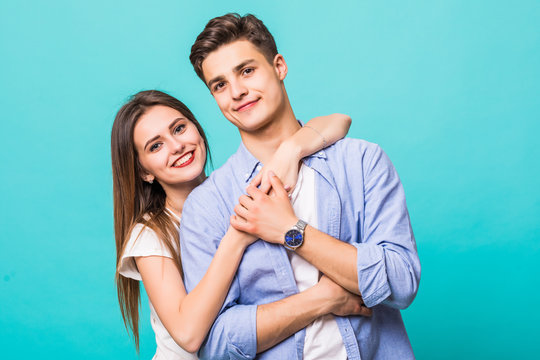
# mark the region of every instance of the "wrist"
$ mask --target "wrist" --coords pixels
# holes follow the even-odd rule
[[[305,229],[307,226],[306,222],[295,217],[293,225],[288,228],[283,237],[283,245],[288,249],[294,251],[301,247],[304,242],[305,234]]]
[[[301,144],[300,144],[294,140],[294,136],[290,138],[283,141],[280,145],[278,149],[278,151],[280,151],[287,156],[287,158],[294,160],[300,161],[304,156]]]
[[[318,310],[318,316],[323,316],[332,313],[334,306],[333,302],[326,290],[319,282],[306,291],[312,292],[309,294],[315,303],[319,304]]]
[[[235,249],[237,249],[243,252],[251,243],[253,241],[251,236],[230,226],[226,234],[226,236],[222,239],[222,243]]]

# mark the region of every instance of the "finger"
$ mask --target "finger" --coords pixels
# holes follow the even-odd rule
[[[267,173],[265,173],[262,178],[261,181],[259,188],[263,193],[268,194],[269,190],[270,190],[271,186],[269,179],[269,177]]]
[[[246,195],[241,195],[239,199],[239,203],[245,208],[249,210],[253,204],[253,199],[250,197]]]
[[[256,187],[260,187],[258,186],[261,185],[261,181],[263,177],[263,171],[260,171],[250,183],[250,185],[252,185]]]
[[[285,190],[281,181],[273,172],[269,172],[270,177],[270,181],[272,185],[272,188],[276,193],[279,196],[286,198],[288,197],[288,194],[286,190]]]
[[[237,204],[234,208],[236,215],[240,216],[244,219],[247,219],[249,215],[249,211],[243,206],[241,204]]]
[[[230,225],[237,230],[240,231],[246,232],[246,230],[247,222],[240,217],[235,215],[231,215],[230,218]]]
[[[288,193],[289,200],[291,198],[294,191],[295,186],[292,186],[287,184],[287,185],[284,186],[285,191]]]
[[[361,306],[360,308],[360,312],[359,310],[358,315],[369,317],[371,317],[373,313],[372,309],[368,308],[364,306]]]
[[[253,199],[257,200],[264,195],[265,195],[265,192],[264,192],[260,189],[256,187],[249,185],[246,189],[247,194]]]

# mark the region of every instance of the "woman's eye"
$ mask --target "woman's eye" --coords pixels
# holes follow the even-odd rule
[[[155,144],[151,145],[150,149],[149,147],[150,152],[153,152],[159,149],[161,145],[161,143],[153,143]]]
[[[176,134],[180,133],[185,129],[185,125],[183,124],[179,125],[174,129],[174,134]]]

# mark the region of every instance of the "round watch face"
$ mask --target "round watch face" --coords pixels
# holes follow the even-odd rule
[[[290,229],[285,235],[285,242],[288,246],[293,248],[297,247],[301,245],[303,241],[303,237],[301,232],[300,231],[295,229]]]

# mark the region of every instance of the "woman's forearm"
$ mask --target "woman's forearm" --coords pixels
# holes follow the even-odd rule
[[[235,230],[229,230],[222,240],[206,273],[197,285],[183,300],[180,306],[179,317],[179,322],[183,328],[185,347],[187,351],[193,352],[197,351],[207,335],[214,321],[217,316],[226,297],[246,247],[247,243],[239,238],[248,236]]]
[[[341,114],[332,114],[332,115],[316,117],[307,122],[304,127],[300,129],[286,141],[290,148],[294,148],[301,158],[312,154],[330,145],[343,138],[348,132],[352,121],[349,116]]]
[[[307,156],[315,153],[323,148],[332,144],[344,137],[347,133],[351,123],[351,119],[349,116],[340,114],[332,114],[332,115],[317,117],[312,119],[303,127],[298,130],[290,137],[281,143],[270,160],[257,175],[251,183],[255,186],[259,186],[263,192],[268,192],[270,188],[268,177],[270,171],[274,172],[283,182],[287,186],[292,189],[296,183],[301,159]]]
[[[196,352],[206,337],[209,330],[220,310],[229,289],[247,245],[252,242],[253,237],[230,228],[223,238],[208,269],[199,284],[187,295],[182,279],[172,259],[158,256],[138,257],[136,261],[148,296],[165,328],[178,345],[189,352]]]

